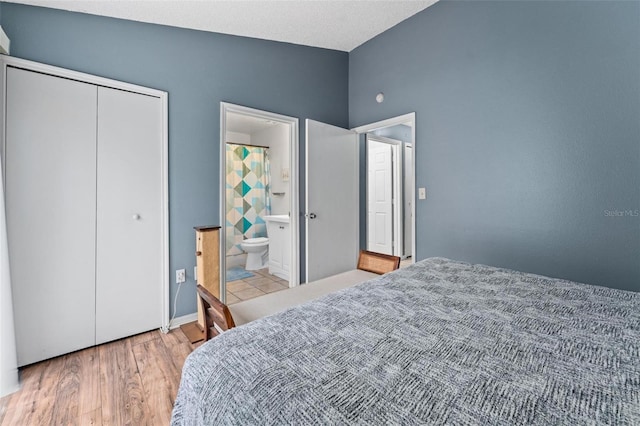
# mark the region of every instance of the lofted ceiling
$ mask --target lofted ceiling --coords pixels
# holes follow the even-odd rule
[[[239,0],[0,0],[4,2],[33,5],[157,24],[285,42],[349,52],[361,44],[435,3],[439,0],[263,0],[259,1]]]

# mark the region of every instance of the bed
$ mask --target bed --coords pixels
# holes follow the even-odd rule
[[[640,294],[441,258],[431,258],[399,270],[227,331],[195,350],[186,360],[172,418],[172,425],[365,424],[640,424]]]

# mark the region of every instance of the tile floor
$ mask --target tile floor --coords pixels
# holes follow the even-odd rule
[[[227,290],[226,301],[227,305],[231,305],[238,302],[251,299],[270,293],[286,289],[288,288],[288,282],[268,273],[268,268],[255,271],[250,271],[254,276],[239,280],[229,281],[226,286]]]

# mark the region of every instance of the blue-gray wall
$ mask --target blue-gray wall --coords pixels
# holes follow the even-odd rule
[[[275,112],[300,118],[300,158],[304,158],[304,118],[310,118],[344,127],[348,125],[348,53],[189,30],[2,2],[0,23],[11,40],[11,52],[14,56],[167,91],[169,95],[169,168],[171,305],[176,291],[173,270],[186,267],[188,280],[180,292],[177,316],[195,312],[195,286],[192,274],[194,263],[195,237],[193,226],[220,224],[219,211],[219,103],[224,101]]]
[[[351,127],[416,111],[416,185],[427,187],[427,200],[417,202],[417,257],[442,256],[494,265],[640,292],[640,2],[442,1],[349,53],[349,113]],[[376,104],[375,94],[382,91],[385,95],[384,104]]]

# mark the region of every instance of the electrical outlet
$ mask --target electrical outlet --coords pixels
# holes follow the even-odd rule
[[[176,282],[179,283],[184,283],[186,280],[186,270],[184,269],[178,269],[180,270],[176,270]]]
[[[194,280],[197,280],[197,266],[194,266],[193,269],[193,274]]]
[[[426,199],[426,188],[422,187],[417,189],[419,189],[419,199],[424,200],[422,199]]]

